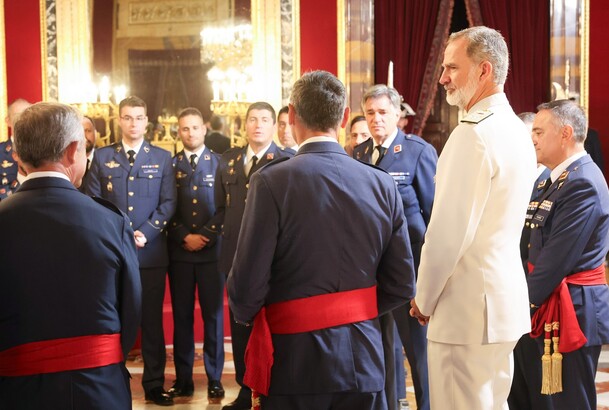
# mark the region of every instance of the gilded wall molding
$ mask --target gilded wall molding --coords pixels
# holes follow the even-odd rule
[[[6,64],[5,28],[4,21],[4,1],[0,0],[0,125],[0,141],[5,141],[8,137],[8,130],[5,121],[3,120],[7,115],[7,97]]]
[[[281,53],[281,21],[280,0],[267,1],[263,0],[252,0],[251,4],[254,39],[253,53],[254,83],[258,88],[257,92],[258,98],[270,103],[274,107],[279,107],[282,103],[282,89],[277,80],[282,78]]]
[[[590,63],[589,59],[590,55],[589,51],[590,37],[590,0],[583,0],[582,9],[582,21],[581,25],[582,29],[581,36],[581,43],[580,68],[581,72],[580,85],[580,104],[584,109],[588,117],[589,110],[589,73]]]
[[[128,20],[130,25],[147,24],[172,23],[179,23],[190,22],[199,23],[203,21],[215,21],[220,17],[217,0],[200,0],[195,2],[186,0],[181,0],[177,1],[163,1],[129,2],[129,16]]]
[[[299,28],[300,16],[299,0],[280,0],[281,28],[281,54],[282,106],[288,105],[289,97],[294,83],[300,76],[300,32]]]
[[[57,33],[56,10],[56,0],[40,0],[41,44],[42,99],[44,101],[58,101],[58,73],[57,50]]]

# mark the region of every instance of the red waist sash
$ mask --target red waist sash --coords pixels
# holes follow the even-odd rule
[[[118,363],[124,361],[120,341],[120,334],[108,334],[106,335],[92,335],[33,342],[20,345],[4,350],[0,352],[0,376],[12,377],[33,375],[99,367]]]
[[[564,353],[571,352],[580,348],[587,342],[587,339],[581,330],[575,312],[572,300],[568,288],[568,284],[587,286],[607,284],[605,273],[604,264],[594,269],[580,272],[565,277],[548,298],[533,315],[531,337],[536,338],[544,334],[544,324],[551,323],[560,322],[559,332],[560,336],[559,345],[559,352]],[[530,272],[534,269],[530,262],[528,266]]]
[[[244,377],[244,383],[256,392],[268,395],[271,377],[271,370],[273,363],[273,353],[272,334],[292,334],[308,332],[372,319],[378,316],[376,286],[366,288],[308,297],[276,303],[262,308],[256,316],[245,354],[246,371]]]

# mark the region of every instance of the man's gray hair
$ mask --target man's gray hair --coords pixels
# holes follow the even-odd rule
[[[365,93],[362,98],[362,109],[365,113],[365,104],[368,99],[376,99],[384,96],[388,98],[393,106],[397,112],[401,112],[401,108],[400,105],[402,101],[400,96],[396,89],[387,86],[383,84],[377,84],[367,89]]]
[[[26,109],[20,116],[14,127],[14,137],[15,149],[21,161],[34,167],[38,168],[46,163],[54,163],[60,160],[69,144],[75,141],[79,141],[79,149],[84,149],[85,137],[81,122],[83,117],[75,108],[59,103],[42,102],[33,105]]]
[[[339,128],[343,119],[346,106],[346,90],[344,86],[338,78],[329,72],[319,70],[305,73],[294,85],[290,98],[290,102],[294,109],[295,113],[303,124],[309,129],[315,131],[326,131]]]
[[[551,113],[554,124],[560,127],[570,125],[573,129],[575,142],[584,143],[587,135],[587,127],[588,127],[586,115],[583,109],[579,105],[572,101],[568,100],[559,100],[541,104],[537,107],[538,111],[547,110]]]
[[[509,66],[509,54],[506,42],[500,32],[484,26],[478,26],[462,30],[451,34],[448,40],[448,43],[461,38],[468,39],[467,52],[468,57],[477,63],[484,61],[489,61],[493,68],[493,79],[495,84],[503,86],[506,80]]]

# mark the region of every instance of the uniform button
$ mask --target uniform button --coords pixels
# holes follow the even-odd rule
[[[175,221],[173,224],[174,227],[178,225],[177,224]]]
[[[193,224],[192,227],[195,228],[198,226],[195,224]]]
[[[531,225],[529,224],[531,223],[527,222],[524,224],[528,227]]]
[[[196,216],[197,214],[197,212],[192,212],[192,216]]]
[[[134,223],[130,221],[130,226],[134,225],[132,224]]]
[[[197,191],[196,190],[199,188],[197,186],[193,186],[193,190]]]
[[[112,175],[110,175],[109,174],[108,179],[112,179]]]
[[[208,185],[211,187],[214,185],[210,182]]]
[[[129,211],[133,211],[134,207],[133,206],[129,206],[128,209]]]
[[[532,244],[529,244],[527,245],[530,250],[531,245]]]
[[[163,222],[164,227],[167,223],[167,221],[163,221]]]
[[[152,179],[154,177],[151,175],[149,175],[149,179]]]
[[[535,229],[536,225],[533,223],[531,223],[530,226],[531,229]]]
[[[155,224],[158,225],[159,225],[159,221],[157,220],[155,220]]]
[[[247,183],[245,187],[247,188],[245,189],[249,189],[249,183]]]
[[[129,192],[128,195],[130,196],[134,196],[134,192]]]
[[[133,181],[134,179],[133,175],[132,177],[131,175],[129,178],[130,181]]]
[[[216,226],[214,225],[211,226],[212,229],[216,229]]]
[[[193,199],[192,203],[193,201],[193,204],[197,204],[198,203],[197,199]]]

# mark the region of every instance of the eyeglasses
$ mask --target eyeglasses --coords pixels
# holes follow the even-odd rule
[[[121,119],[122,120],[126,122],[141,122],[146,120],[148,118],[145,116],[139,116],[135,117],[127,116],[122,116]]]

